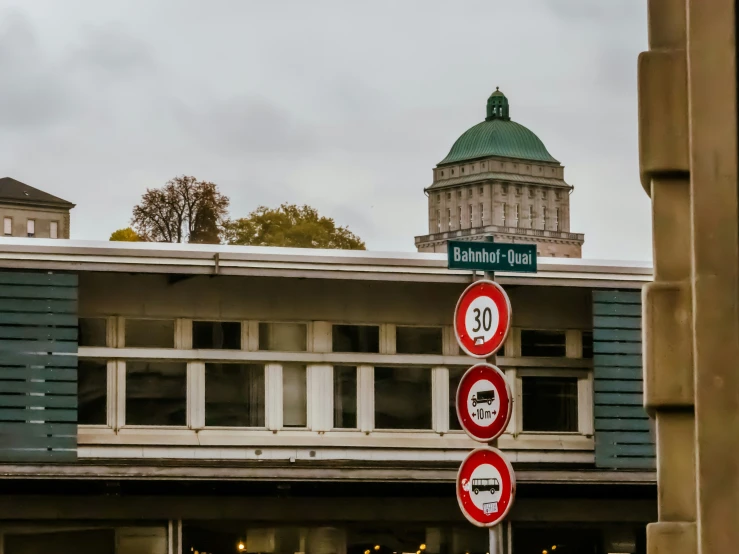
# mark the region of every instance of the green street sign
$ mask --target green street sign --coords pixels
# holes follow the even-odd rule
[[[536,244],[515,244],[488,242],[448,241],[448,269],[454,269],[475,270],[493,272],[515,272],[533,273],[537,272]]]

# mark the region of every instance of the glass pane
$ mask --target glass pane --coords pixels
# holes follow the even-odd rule
[[[267,351],[280,351],[299,352],[306,351],[307,347],[307,328],[306,324],[300,323],[259,323],[259,349]]]
[[[193,349],[241,349],[241,322],[204,321],[193,321],[192,325],[193,343]]]
[[[187,369],[185,363],[178,362],[126,361],[126,415],[125,420],[127,425],[186,425],[186,413]]]
[[[371,325],[333,325],[332,334],[333,352],[379,353],[379,326]]]
[[[375,400],[375,428],[380,429],[431,429],[431,371],[427,368],[399,368],[377,367],[374,370]]]
[[[227,364],[205,363],[205,425],[210,426],[265,427],[265,393],[264,366],[248,364]]]
[[[429,354],[442,355],[442,327],[410,327],[398,326],[396,329],[396,352],[399,354]]]
[[[566,354],[566,339],[564,331],[523,330],[521,332],[521,355],[525,357],[529,356],[534,357],[564,357]]]
[[[79,318],[78,323],[78,342],[79,346],[104,347],[107,345],[106,336],[106,325],[107,323],[105,318]]]
[[[357,428],[357,367],[334,367],[334,428]]]
[[[297,364],[285,364],[282,366],[283,378],[283,427],[305,427],[307,424],[307,392],[306,379],[307,375],[306,366]]]
[[[174,320],[134,319],[125,319],[125,347],[174,348]]]
[[[105,425],[107,421],[107,362],[103,361],[79,359],[78,364],[78,424],[91,424]]]
[[[578,432],[578,411],[577,378],[543,377],[522,377],[522,393],[523,431],[564,432]]]
[[[460,381],[466,370],[461,368],[449,368],[449,426],[450,430],[462,430],[456,410],[456,394]]]
[[[582,346],[583,350],[582,357],[588,359],[593,359],[593,331],[583,331],[582,336]]]

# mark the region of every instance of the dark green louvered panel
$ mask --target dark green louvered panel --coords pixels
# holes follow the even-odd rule
[[[655,467],[655,450],[651,423],[643,407],[643,392],[641,326],[641,295],[639,291],[609,290],[593,292],[593,330],[595,445],[596,465],[602,468],[625,469],[649,469]]]
[[[40,273],[0,272],[0,462],[47,462],[76,460],[77,448],[77,314],[78,282],[77,275]]]

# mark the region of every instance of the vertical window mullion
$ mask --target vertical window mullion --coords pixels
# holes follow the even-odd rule
[[[593,373],[589,371],[588,376],[578,379],[578,432],[590,437],[594,434],[593,381]]]
[[[174,328],[175,328],[174,347],[176,349],[192,349],[192,320],[180,318],[176,318]]]
[[[449,431],[449,408],[449,370],[445,367],[436,367],[431,369],[432,373],[432,427],[435,432],[443,434]]]
[[[456,356],[460,354],[460,350],[455,334],[453,326],[449,325],[443,328],[442,343],[442,351],[443,355],[448,356]]]
[[[247,351],[254,352],[259,350],[259,321],[253,321],[245,320],[241,322],[242,324],[242,349]]]
[[[115,362],[115,415],[115,429],[117,430],[125,426],[126,422],[125,412],[126,404],[126,362],[120,360]]]
[[[117,394],[118,382],[118,373],[117,369],[119,362],[113,360],[109,360],[106,365],[107,378],[106,383],[106,425],[112,429],[118,429],[118,398]]]
[[[205,364],[202,362],[189,362],[187,368],[187,426],[191,429],[201,429],[205,427]]]
[[[379,346],[380,354],[396,354],[396,326],[393,324],[384,324],[380,326],[380,344]]]
[[[371,366],[357,366],[357,397],[358,427],[362,432],[369,433],[374,430],[374,368]]]
[[[331,365],[317,364],[313,364],[307,366],[307,376],[308,380],[307,384],[308,428],[318,432],[330,431],[333,426],[333,369]]]
[[[569,329],[566,332],[566,358],[582,358],[582,334],[581,330]]]
[[[283,420],[283,397],[282,374],[282,365],[273,363],[265,365],[265,423],[268,430],[277,431],[282,428]]]
[[[505,374],[506,380],[511,388],[511,393],[513,401],[513,411],[507,427],[505,433],[511,434],[515,437],[519,434],[521,427],[522,417],[522,410],[521,403],[522,395],[520,383],[520,379],[518,379],[516,369],[506,369]]]

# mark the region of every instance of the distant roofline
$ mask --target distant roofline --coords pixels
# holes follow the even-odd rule
[[[396,281],[465,283],[470,281],[472,272],[448,270],[446,254],[404,252],[386,252],[188,244],[117,242],[3,237],[0,241],[0,268],[76,271],[92,271],[222,275],[239,275]],[[498,273],[497,278],[501,283],[561,286],[581,286],[638,288],[653,279],[651,262],[542,257],[538,259],[539,273],[533,274]]]

